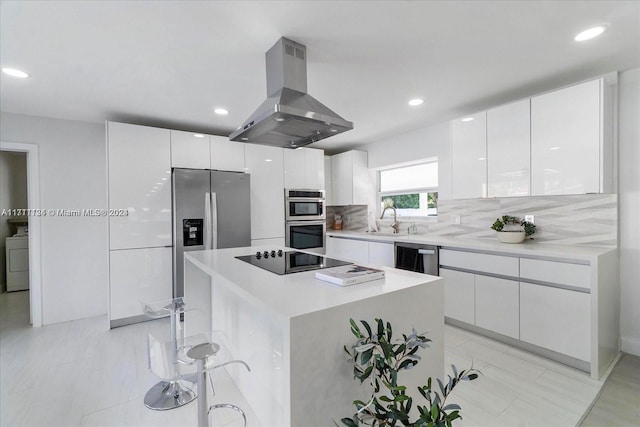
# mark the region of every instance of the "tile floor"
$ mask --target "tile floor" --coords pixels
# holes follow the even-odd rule
[[[155,321],[109,330],[105,316],[34,328],[28,325],[28,291],[0,295],[0,426],[196,426],[196,402],[177,409],[163,412],[150,410],[143,406],[143,395],[158,380],[147,370],[146,337],[149,332],[156,334],[169,330],[166,320]],[[472,365],[484,373],[478,380],[460,384],[450,399],[462,407],[463,420],[455,423],[456,427],[483,426],[533,426],[556,427],[575,426],[588,409],[604,382],[592,380],[588,374],[460,329],[446,326],[445,361],[462,369]],[[223,370],[216,374],[217,393],[225,401],[237,404],[247,410],[249,427],[260,426],[256,418]],[[242,422],[236,415],[220,412],[214,420],[216,426],[241,426]]]

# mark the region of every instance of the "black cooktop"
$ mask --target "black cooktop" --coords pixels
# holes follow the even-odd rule
[[[352,264],[351,262],[342,261],[330,258],[320,255],[296,251],[271,250],[269,251],[260,251],[253,255],[237,256],[236,258],[243,261],[274,273],[280,275],[340,266]]]

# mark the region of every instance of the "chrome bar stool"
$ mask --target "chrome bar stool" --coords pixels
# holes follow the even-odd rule
[[[180,367],[186,364],[178,358],[179,340],[179,327],[180,317],[186,310],[185,300],[181,297],[144,305],[144,314],[151,318],[170,317],[170,342],[163,342],[156,340],[150,333],[148,337],[149,369],[162,380],[155,385],[145,394],[144,403],[147,408],[155,410],[170,410],[184,405],[192,401],[197,397],[194,388],[195,378],[184,375],[184,370]]]
[[[230,359],[228,353],[220,354],[221,346],[215,342],[217,337],[215,334],[199,335],[195,338],[188,338],[191,342],[202,341],[199,343],[191,346],[187,345],[186,357],[196,362],[197,370],[198,417],[198,427],[211,427],[209,420],[210,413],[214,410],[219,409],[230,409],[239,413],[242,417],[245,427],[247,422],[245,412],[239,407],[230,403],[224,403],[209,405],[207,390],[207,376],[209,380],[213,394],[215,394],[215,390],[210,372],[215,369],[232,364],[241,364],[249,371],[251,371],[249,365],[242,360]]]

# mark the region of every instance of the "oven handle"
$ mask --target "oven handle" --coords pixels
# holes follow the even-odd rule
[[[321,225],[326,223],[326,221],[322,220],[301,220],[299,221],[286,221],[286,225],[289,226],[312,225]]]
[[[422,255],[435,255],[436,253],[436,251],[435,250],[419,249],[418,248],[418,253]]]
[[[295,197],[291,198],[287,197],[286,200],[288,202],[309,202],[307,203],[322,202],[324,205],[325,199],[323,198],[305,198]]]

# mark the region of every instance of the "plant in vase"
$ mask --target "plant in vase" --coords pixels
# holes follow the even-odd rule
[[[495,230],[500,241],[504,243],[521,243],[527,238],[534,239],[530,236],[536,232],[536,227],[533,223],[526,221],[514,216],[504,215],[500,218],[497,218],[495,222],[492,224],[491,229]]]
[[[353,367],[354,378],[363,383],[368,380],[371,386],[371,395],[367,401],[357,400],[353,402],[357,411],[351,418],[342,418],[343,426],[354,427],[363,425],[374,426],[450,427],[453,421],[460,418],[460,406],[456,404],[446,404],[446,399],[460,381],[477,379],[479,372],[472,368],[458,372],[456,367],[452,365],[453,376],[449,375],[446,384],[437,378],[438,390],[432,388],[432,378],[428,378],[425,385],[418,387],[418,391],[426,401],[427,405],[417,406],[419,417],[412,421],[410,412],[414,401],[412,396],[407,393],[407,387],[398,383],[398,372],[410,369],[421,360],[418,351],[427,347],[431,340],[423,334],[417,334],[414,329],[410,335],[403,334],[401,339],[393,339],[391,324],[380,319],[376,319],[376,331],[365,321],[360,321],[365,330],[361,330],[353,319],[350,319],[351,330],[357,341],[349,350],[345,345],[344,350],[348,355]]]

